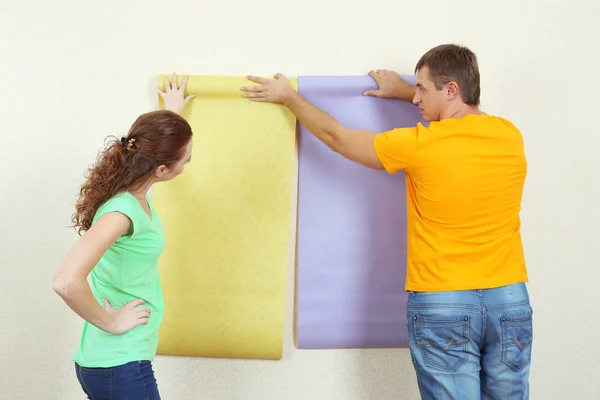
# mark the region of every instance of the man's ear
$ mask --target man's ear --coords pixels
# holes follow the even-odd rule
[[[460,92],[458,84],[453,81],[446,84],[446,92],[447,98],[448,100],[452,100],[458,96],[459,96]]]

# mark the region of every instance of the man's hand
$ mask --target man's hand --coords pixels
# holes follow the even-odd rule
[[[284,75],[278,73],[274,76],[275,80],[269,80],[254,76],[247,76],[246,78],[251,81],[259,84],[261,86],[245,86],[240,88],[241,91],[245,93],[242,95],[252,101],[276,103],[286,105],[288,105],[290,101],[294,99],[297,93]]]
[[[367,90],[363,95],[386,98],[395,98],[410,101],[414,98],[416,91],[416,87],[403,80],[396,72],[387,70],[378,70],[376,71],[370,71],[369,74],[376,82],[378,86],[378,90]]]
[[[165,92],[158,89],[158,94],[163,98],[165,109],[180,114],[190,100],[196,96],[192,94],[184,98],[184,95],[188,79],[187,75],[184,76],[181,84],[178,88],[177,76],[174,72],[171,82],[169,82],[168,77],[165,76]]]

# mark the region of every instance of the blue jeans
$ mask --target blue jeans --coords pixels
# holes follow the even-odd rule
[[[409,346],[422,399],[467,400],[525,400],[529,398],[529,375],[533,335],[532,312],[526,285],[521,283],[493,289],[441,292],[408,292],[407,322]]]
[[[158,389],[151,362],[149,361],[135,361],[120,366],[105,368],[84,368],[75,363],[76,374],[82,388],[88,399],[95,400],[160,400]]]

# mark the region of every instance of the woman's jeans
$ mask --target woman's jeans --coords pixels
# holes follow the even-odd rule
[[[422,399],[467,400],[521,400],[529,398],[529,374],[531,358],[533,332],[532,325],[532,311],[525,283],[521,283],[493,289],[440,292],[409,292],[407,310],[407,322],[409,345]]]
[[[75,364],[77,377],[88,399],[95,400],[160,400],[158,389],[151,362],[149,361],[135,361],[120,366],[105,368],[86,368]]]

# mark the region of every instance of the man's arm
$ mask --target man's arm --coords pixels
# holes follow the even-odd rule
[[[294,92],[294,95],[289,98],[284,104],[309,131],[331,149],[348,159],[373,169],[383,169],[383,166],[376,154],[373,145],[374,140],[377,133],[372,131],[347,129],[331,116],[313,105]]]
[[[292,87],[287,79],[282,74],[277,74],[274,80],[267,80],[259,77],[247,76],[249,80],[260,84],[260,86],[248,86],[240,88],[244,96],[255,102],[268,102],[281,104],[287,107],[306,128],[316,137],[334,151],[348,159],[373,169],[384,169],[374,150],[374,140],[377,133],[371,131],[347,129],[331,116],[303,99]]]

